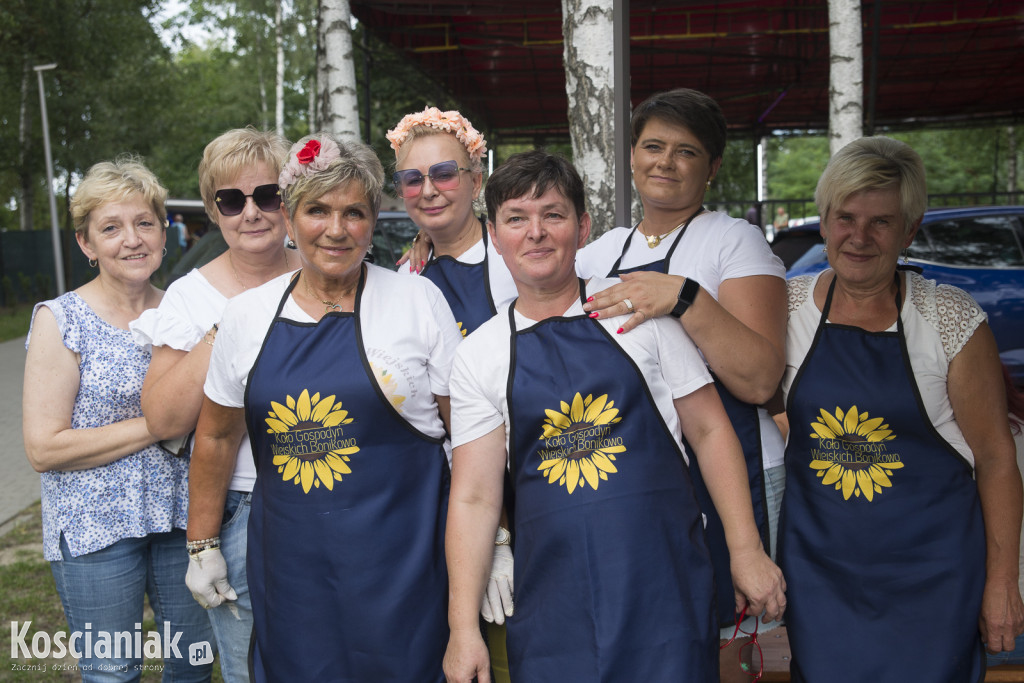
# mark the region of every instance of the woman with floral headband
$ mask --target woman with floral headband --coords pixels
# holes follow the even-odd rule
[[[419,273],[434,282],[443,292],[465,336],[495,314],[496,307],[516,297],[515,286],[502,260],[489,242],[484,221],[474,213],[474,202],[480,194],[482,182],[482,158],[487,150],[483,135],[458,111],[442,111],[435,107],[428,107],[424,111],[407,115],[386,135],[397,155],[393,180],[396,193],[403,198],[408,214],[421,231],[413,241],[423,238],[428,242],[425,258],[410,258],[409,268],[400,268],[400,272]]]
[[[358,142],[343,143],[321,132],[295,143],[279,176],[288,235],[295,242],[301,268],[233,298],[225,309],[210,363],[196,437],[195,456],[208,464],[202,477],[195,477],[192,496],[202,497],[229,479],[238,440],[249,433],[257,473],[250,514],[247,567],[254,622],[253,672],[255,681],[444,681],[441,664],[447,638],[447,576],[443,549],[450,467],[443,447],[449,412],[447,379],[460,334],[443,296],[429,280],[403,277],[365,262],[380,204],[384,172],[373,151]],[[198,538],[216,535],[220,519],[192,517],[188,530]]]
[[[415,257],[423,248],[414,250],[408,269],[400,267],[399,272],[420,274],[436,284],[447,300],[464,336],[491,318],[499,307],[517,297],[515,284],[503,260],[488,239],[485,219],[474,214],[474,201],[479,197],[482,183],[482,157],[487,152],[484,136],[459,111],[442,111],[435,107],[427,107],[424,111],[407,115],[386,135],[396,153],[396,170],[393,175],[395,191],[403,198],[407,212],[421,231],[413,241],[422,239],[428,249],[424,258]],[[513,611],[513,564],[508,523],[504,521],[496,539],[491,574],[481,612],[492,657],[492,672],[500,683],[507,680],[504,621]]]

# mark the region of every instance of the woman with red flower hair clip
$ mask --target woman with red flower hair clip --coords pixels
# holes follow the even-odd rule
[[[193,496],[202,500],[230,477],[229,463],[243,434],[249,435],[256,471],[248,530],[247,574],[253,610],[252,681],[390,681],[443,682],[441,664],[447,638],[447,573],[443,549],[450,470],[444,443],[448,422],[448,375],[460,335],[447,303],[431,281],[407,277],[365,262],[381,201],[384,169],[370,147],[321,133],[301,139],[290,150],[279,177],[287,233],[295,243],[300,267],[228,302],[211,358],[197,430],[195,458],[206,463],[202,477],[193,476]],[[221,520],[215,515],[199,516],[190,510],[189,533],[199,540],[215,534]]]

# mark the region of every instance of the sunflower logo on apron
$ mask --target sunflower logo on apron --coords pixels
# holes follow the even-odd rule
[[[354,420],[333,395],[321,399],[319,392],[311,397],[305,388],[297,399],[287,394],[284,405],[271,400],[272,409],[265,420],[268,427],[267,431],[272,437],[271,450],[273,463],[284,480],[301,486],[307,495],[312,488],[324,487],[332,491],[335,481],[342,481],[343,476],[351,473],[349,456],[359,451],[356,438],[345,438],[344,425],[351,424]]]
[[[611,437],[611,426],[621,421],[618,410],[605,394],[595,398],[589,394],[585,399],[577,391],[571,404],[561,401],[560,410],[546,409],[543,432],[539,439],[545,441],[545,447],[539,451],[542,460],[538,467],[550,484],[564,486],[569,494],[588,485],[595,491],[602,481],[608,481],[608,475],[618,472],[614,462],[617,454],[625,453],[626,449],[621,437]]]
[[[899,455],[889,451],[886,443],[896,438],[882,417],[871,418],[867,412],[859,412],[857,406],[852,406],[845,412],[837,406],[834,416],[822,408],[818,417],[810,425],[814,432],[809,437],[818,440],[819,446],[812,449],[809,467],[817,472],[823,486],[834,486],[836,491],[841,491],[845,501],[854,496],[863,497],[868,501],[892,486],[893,471],[903,468]]]

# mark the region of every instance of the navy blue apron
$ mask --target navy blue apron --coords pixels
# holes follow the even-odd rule
[[[826,323],[835,285],[832,281],[813,343],[791,387],[786,406],[791,430],[785,458],[787,482],[780,523],[779,563],[786,577],[788,606],[785,615],[793,656],[792,681],[973,683],[984,678],[984,659],[978,624],[985,574],[985,531],[971,466],[936,431],[927,416],[910,364],[901,316],[895,332],[869,332],[853,327]],[[901,297],[897,292],[896,309],[901,310]]]
[[[482,324],[495,315],[496,311],[491,291],[488,271],[487,234],[486,226],[481,223],[483,232],[484,258],[482,262],[474,264],[463,263],[450,256],[432,256],[421,273],[435,284],[441,290],[455,317],[464,336],[474,331]]]
[[[680,448],[658,411],[637,366],[597,322],[584,315],[551,318],[516,333],[513,306],[509,309],[511,348],[508,394],[510,421],[510,466],[516,489],[515,614],[507,621],[510,674],[513,681],[564,683],[579,681],[718,682],[718,640],[713,607],[713,575],[703,536],[701,519]]]
[[[755,519],[766,553],[770,547],[768,516],[763,466],[760,420],[757,407],[736,398],[715,376],[715,385],[727,414],[740,441],[746,466]],[[715,572],[718,620],[720,627],[735,624],[735,601],[729,554],[723,525],[701,474],[696,458],[691,457],[689,463],[690,475],[699,505],[707,517],[706,536]],[[664,258],[627,269],[619,267],[622,259],[628,251],[636,228],[629,235],[618,258],[613,265],[607,277],[618,277],[624,273],[643,271],[668,273],[672,255],[692,221],[706,209],[702,207],[684,223]],[[693,451],[684,438],[687,449]]]
[[[248,380],[245,413],[257,470],[248,535],[247,569],[253,601],[254,639],[253,667],[256,681],[341,681],[355,683],[374,681],[444,682],[441,665],[447,642],[447,576],[444,558],[444,533],[450,476],[442,439],[427,436],[410,425],[386,399],[370,371],[362,341],[360,303],[365,281],[365,267],[357,289],[355,313],[329,312],[317,323],[300,323],[279,317],[297,277],[285,292]]]

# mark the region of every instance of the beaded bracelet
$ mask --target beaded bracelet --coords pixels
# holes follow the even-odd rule
[[[190,556],[194,556],[208,549],[220,549],[220,536],[211,538],[186,542],[187,551]]]

